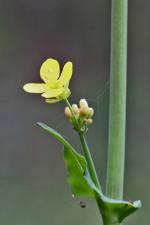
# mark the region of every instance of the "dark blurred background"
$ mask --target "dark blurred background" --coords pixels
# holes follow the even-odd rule
[[[0,0],[0,83],[0,95],[1,103],[0,118],[1,122],[0,149],[0,224],[7,225],[75,225],[79,224],[94,225],[102,224],[94,201],[87,199],[88,208],[80,209],[79,203],[80,199],[73,199],[66,181],[66,172],[62,158],[62,146],[53,138],[35,125],[37,121],[45,122],[65,135],[77,149],[81,149],[77,136],[63,115],[64,106],[63,102],[53,105],[45,104],[42,98],[38,95],[29,95],[21,90],[24,83],[40,81],[39,70],[42,62],[49,57],[57,58],[62,66],[68,60],[72,60],[74,65],[74,72],[71,87],[72,93],[71,100],[74,104],[81,98],[87,98],[94,108],[96,113],[93,125],[88,134],[88,140],[104,189],[105,187],[107,142],[108,130],[109,71],[110,37],[110,0],[88,0],[84,1],[62,0]],[[150,165],[150,140],[149,136],[150,130],[150,105],[149,101],[150,93],[150,29],[149,25],[150,17],[150,1],[132,0],[129,4],[128,65],[127,125],[125,185],[124,198],[128,200],[142,199],[143,208],[126,220],[124,224],[141,225],[149,225],[150,197],[149,193],[150,183],[149,177]]]

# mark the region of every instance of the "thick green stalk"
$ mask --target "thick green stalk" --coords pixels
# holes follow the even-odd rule
[[[111,61],[110,94],[110,98],[109,121],[109,132],[108,155],[107,180],[107,196],[111,198],[119,199],[123,199],[123,192],[124,170],[124,166],[125,144],[125,138],[126,104],[126,79],[127,43],[127,6],[128,0],[112,0],[112,10],[111,33]]]

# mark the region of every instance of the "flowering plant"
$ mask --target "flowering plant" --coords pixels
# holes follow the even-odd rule
[[[88,130],[88,126],[93,123],[94,109],[90,107],[85,99],[81,99],[79,102],[79,107],[76,103],[71,105],[68,99],[71,93],[69,89],[69,83],[72,76],[72,62],[68,62],[65,64],[60,76],[60,72],[59,63],[55,60],[50,58],[45,61],[42,65],[40,70],[40,74],[41,78],[44,82],[39,84],[35,83],[29,83],[23,86],[23,88],[26,92],[33,93],[40,93],[47,103],[54,103],[64,99],[66,105],[64,112],[69,121],[73,126],[74,129],[78,132],[82,147],[83,155],[79,154],[77,150],[60,134],[52,128],[43,123],[39,122],[37,124],[49,133],[63,144],[64,148],[64,161],[67,169],[68,175],[68,182],[72,191],[73,196],[89,196],[95,199],[102,217],[104,225],[115,224],[121,223],[125,217],[132,213],[142,206],[140,201],[131,202],[110,198],[103,193],[101,186],[90,151],[87,143],[85,135]]]

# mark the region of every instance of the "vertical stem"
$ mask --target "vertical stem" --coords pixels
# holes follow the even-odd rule
[[[79,132],[79,135],[81,143],[85,157],[87,162],[87,166],[89,170],[89,172],[94,183],[98,189],[102,191],[101,187],[96,171],[93,160],[92,161],[92,157],[87,143],[84,135],[82,132]],[[101,214],[101,203],[99,197],[95,191],[95,199],[97,203],[98,208]]]
[[[87,163],[87,164],[89,171],[90,174],[92,179],[93,179],[93,181],[97,188],[99,188],[101,191],[101,188],[98,177],[96,171],[93,160],[92,161],[92,157],[87,143],[84,135],[82,132],[79,132],[79,135],[82,146],[84,153]]]
[[[112,0],[112,11],[111,34],[111,63],[110,92],[109,127],[109,132],[108,155],[107,180],[107,196],[117,199],[122,199],[123,197],[124,166],[125,144],[125,138],[126,104],[126,85],[127,49],[127,6],[128,0]]]

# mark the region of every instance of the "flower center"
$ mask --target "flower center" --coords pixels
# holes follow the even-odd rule
[[[55,89],[59,88],[59,83],[57,79],[56,81],[54,81],[51,83],[47,83],[47,88],[50,89]]]

